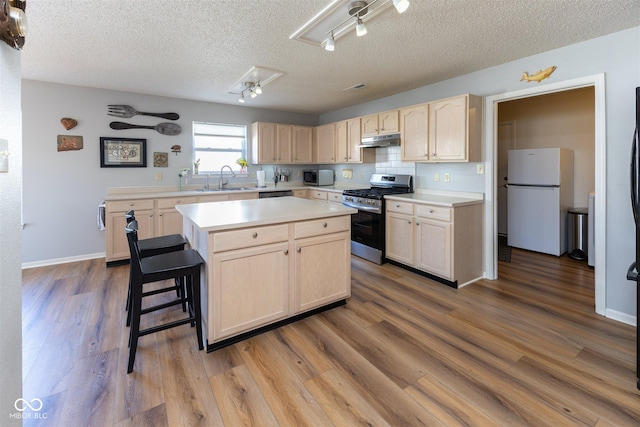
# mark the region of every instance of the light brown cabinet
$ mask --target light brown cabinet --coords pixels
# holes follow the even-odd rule
[[[392,110],[381,113],[365,116],[361,118],[361,133],[362,137],[366,137],[400,132],[399,131],[399,110]]]
[[[309,198],[313,200],[327,201],[328,203],[342,204],[342,193],[340,192],[325,190],[317,189],[309,190]]]
[[[336,163],[366,163],[375,162],[375,150],[371,149],[364,150],[358,146],[362,145],[361,129],[361,122],[360,118],[356,118],[336,123]]]
[[[313,162],[313,127],[303,126],[293,126],[293,163],[303,163],[308,164]]]
[[[482,204],[472,204],[455,207],[444,207],[406,201],[388,200],[386,206],[386,257],[392,260],[437,276],[459,287],[482,277],[482,216]]]
[[[425,161],[429,160],[428,143],[428,128],[429,112],[428,103],[401,109],[400,114],[401,148],[401,157],[403,161]]]
[[[481,160],[482,104],[482,97],[467,94],[402,109],[400,114],[402,141],[401,145],[402,161],[443,162],[476,162]]]
[[[254,164],[289,164],[293,163],[294,149],[294,125],[260,122],[256,122],[251,125],[251,151],[252,155],[251,159]]]
[[[148,238],[172,234],[181,234],[183,230],[183,224],[182,217],[174,207],[181,204],[201,203],[217,201],[240,200],[258,198],[258,192],[244,192],[242,193],[220,194],[206,194],[195,196],[171,197],[162,197],[146,199],[138,199],[111,201],[106,202],[105,222],[106,236],[106,245],[105,258],[107,263],[129,259],[130,255],[125,230],[126,222],[125,213],[133,208],[139,228],[138,233],[140,239]]]
[[[335,140],[336,138],[335,123],[324,124],[315,128],[316,135],[315,142],[316,149],[315,150],[316,154],[315,163],[335,163]]]

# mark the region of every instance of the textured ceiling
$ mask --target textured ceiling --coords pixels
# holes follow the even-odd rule
[[[237,96],[228,94],[229,88],[254,66],[280,70],[285,74],[264,88],[264,93],[243,105],[289,111],[318,114],[357,104],[472,72],[520,58],[640,25],[640,1],[631,0],[411,0],[411,7],[401,16],[392,6],[367,23],[368,34],[362,38],[350,33],[336,41],[336,51],[328,52],[306,43],[289,39],[290,35],[329,4],[332,0],[104,0],[28,0],[27,7],[29,30],[22,57],[22,78],[58,83],[237,105]],[[360,83],[368,85],[363,89],[346,93],[342,90]]]

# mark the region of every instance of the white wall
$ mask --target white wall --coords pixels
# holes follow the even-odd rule
[[[23,263],[51,262],[57,260],[72,260],[76,257],[101,256],[105,250],[105,235],[96,225],[97,205],[105,196],[109,187],[146,186],[178,186],[178,171],[182,168],[192,168],[192,132],[191,125],[193,121],[246,124],[256,121],[265,121],[306,125],[317,125],[317,116],[280,112],[254,108],[201,102],[23,80],[22,85],[24,156],[24,223],[22,258]],[[99,141],[100,137],[143,138],[147,140],[147,168],[100,168]],[[183,128],[178,136],[165,136],[151,129],[114,130],[109,127],[111,120],[151,126],[164,120],[146,116],[122,119],[106,115],[108,104],[128,104],[141,111],[156,112],[177,112],[181,118],[175,122]],[[76,151],[57,152],[57,135],[83,135],[84,149]],[[165,168],[153,168],[153,155],[155,151],[169,153],[169,166]],[[78,126],[67,131],[59,121],[64,117],[76,119]],[[173,154],[170,147],[177,144],[182,147],[181,153]],[[162,172],[163,181],[155,181],[155,175]]]
[[[21,57],[19,52],[0,42],[0,138],[9,142],[9,173],[0,173],[0,294],[2,298],[2,307],[0,311],[0,384],[0,425],[22,425],[20,420],[8,418],[13,414],[19,413],[14,406],[15,400],[22,397],[21,308],[21,231],[20,227],[21,215],[22,162],[21,107],[20,91]]]
[[[606,234],[607,238],[606,269],[606,309],[636,317],[636,284],[626,280],[626,270],[634,257],[635,243],[633,235],[634,225],[629,202],[629,180],[628,176],[630,145],[633,132],[635,108],[634,88],[640,85],[640,26],[634,28],[518,60],[371,102],[325,114],[320,117],[321,124],[430,101],[465,93],[487,96],[514,91],[538,84],[519,81],[523,71],[534,72],[552,65],[558,66],[556,72],[540,85],[604,73],[606,81],[606,125],[607,139],[606,180],[607,184],[606,199],[607,213]],[[416,187],[433,189],[480,192],[485,192],[485,177],[476,173],[476,164],[416,164]],[[450,172],[452,183],[432,182],[433,172]]]

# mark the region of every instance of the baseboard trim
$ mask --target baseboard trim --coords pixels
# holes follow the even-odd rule
[[[633,316],[629,314],[610,309],[605,309],[605,317],[614,320],[633,326],[637,326],[637,316]]]
[[[60,258],[30,262],[22,263],[22,269],[27,269],[31,268],[48,266],[68,263],[73,262],[89,260],[105,257],[105,252],[101,252],[99,253],[87,254],[69,257]]]

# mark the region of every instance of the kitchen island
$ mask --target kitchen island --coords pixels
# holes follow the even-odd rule
[[[248,337],[315,313],[344,304],[351,291],[350,246],[351,215],[358,211],[340,205],[292,197],[273,198],[178,205],[176,208],[183,218],[183,234],[193,248],[199,251],[205,261],[201,282],[204,338],[210,351],[232,344]]]

